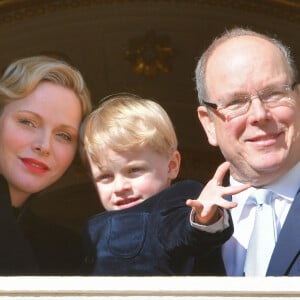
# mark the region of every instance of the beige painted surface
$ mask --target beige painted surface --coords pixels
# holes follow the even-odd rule
[[[288,299],[300,299],[300,278],[291,277],[246,278],[222,277],[0,277],[0,299],[32,299],[39,296],[39,299],[146,299],[176,299],[180,298],[189,299],[212,299],[216,300],[221,299]]]

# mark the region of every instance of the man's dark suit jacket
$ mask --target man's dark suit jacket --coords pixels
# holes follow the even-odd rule
[[[187,180],[175,184],[138,205],[124,210],[118,211],[105,212],[92,217],[87,223],[84,234],[84,246],[86,254],[83,273],[93,275],[137,275],[214,275],[224,273],[224,269],[220,252],[221,246],[231,235],[233,230],[232,226],[223,231],[212,234],[195,229],[190,224],[190,216],[191,208],[184,204],[188,198],[196,199],[199,195],[202,188],[201,184],[193,181]]]
[[[267,276],[300,276],[300,190],[299,190],[293,202],[288,214],[285,222],[282,228],[280,233],[268,267]]]

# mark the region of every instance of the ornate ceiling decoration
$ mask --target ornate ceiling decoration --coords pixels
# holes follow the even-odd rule
[[[122,3],[129,2],[139,4],[146,0],[53,0],[49,1],[39,0],[0,0],[0,25],[9,23],[34,16],[47,14],[55,11],[67,9],[74,9],[82,7],[115,4],[118,2]],[[159,0],[161,1],[152,0],[153,4],[157,6],[158,2],[174,4],[179,3],[184,5],[188,5],[216,7],[227,7],[249,11],[272,16],[276,16],[290,21],[300,23],[300,4],[299,0],[229,0]],[[148,3],[152,1],[147,0]]]
[[[159,35],[153,30],[150,30],[143,35],[129,40],[129,46],[125,53],[127,60],[131,63],[132,69],[135,74],[141,75],[147,77],[152,77],[160,73],[169,73],[171,69],[171,59],[173,55],[173,50],[171,46],[169,36]]]

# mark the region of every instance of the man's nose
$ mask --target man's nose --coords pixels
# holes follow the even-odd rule
[[[258,96],[253,96],[251,99],[250,107],[248,112],[249,118],[250,118],[252,122],[258,122],[262,120],[265,120],[268,116],[269,109],[268,111],[268,109]]]

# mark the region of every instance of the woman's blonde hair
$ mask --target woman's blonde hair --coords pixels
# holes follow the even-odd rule
[[[178,142],[174,128],[169,116],[163,108],[157,103],[151,100],[141,98],[139,96],[127,93],[119,93],[104,98],[100,103],[99,107],[90,114],[85,121],[82,130],[82,142],[83,142],[81,154],[84,162],[87,154],[96,164],[101,164],[102,156],[107,148],[119,153],[138,150],[145,147],[149,147],[159,153],[168,157],[177,149]]]
[[[80,101],[82,109],[82,117],[85,117],[91,110],[92,106],[90,98],[90,94],[85,82],[80,72],[75,68],[63,60],[41,55],[43,56],[34,56],[20,59],[13,62],[5,69],[0,81],[0,114],[5,105],[13,101],[18,100],[27,96],[42,82],[46,81],[54,83],[70,89],[76,94]]]

